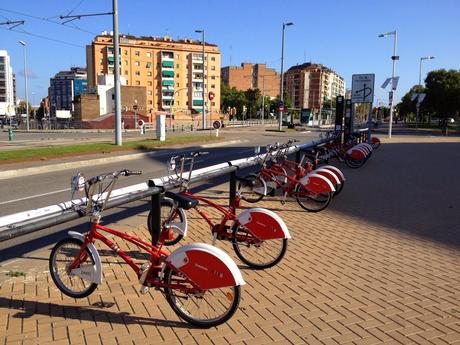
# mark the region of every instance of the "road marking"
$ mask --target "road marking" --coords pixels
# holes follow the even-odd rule
[[[0,201],[0,205],[9,204],[7,203],[12,203],[25,200],[31,199],[44,196],[55,194],[71,190],[68,188],[60,190],[51,192],[40,194],[35,195],[17,199],[1,202]]]

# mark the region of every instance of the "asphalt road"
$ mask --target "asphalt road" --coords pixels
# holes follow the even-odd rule
[[[78,171],[72,169],[54,171],[28,176],[0,180],[0,217],[19,212],[47,206],[70,200],[70,177]],[[199,150],[211,152],[209,155],[198,157],[196,169],[240,158],[254,156],[254,147],[259,145],[264,146],[278,141],[284,142],[291,138],[307,142],[318,138],[318,132],[291,132],[281,133],[240,129],[226,132],[225,137],[232,140],[241,139],[240,143],[222,147],[205,148]],[[149,179],[166,175],[166,162],[170,156],[179,153],[196,150],[195,146],[170,149],[160,149],[152,156],[139,159],[85,167],[79,170],[86,176],[90,177],[106,172],[124,169],[140,170],[144,173],[140,176],[123,177],[119,179],[116,188],[132,185],[145,182]],[[0,250],[9,248],[10,250],[1,252],[0,261],[14,251],[19,250],[16,246],[22,243],[28,243],[22,250],[30,250],[32,240],[56,233],[71,226],[81,227],[88,220],[80,219],[70,223],[43,230],[34,234],[28,235],[9,241],[0,242]],[[148,206],[139,201],[130,205],[131,212],[127,209],[122,211],[130,215],[143,210]],[[118,217],[115,210],[108,210],[106,216]],[[220,182],[224,182],[225,177],[223,177]],[[39,241],[32,246],[38,246]]]

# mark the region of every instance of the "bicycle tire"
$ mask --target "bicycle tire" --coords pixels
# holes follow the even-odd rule
[[[245,201],[251,203],[255,203],[263,199],[266,194],[267,188],[266,182],[257,174],[250,174],[246,176],[245,175],[245,179],[254,180],[256,181],[254,185],[249,187],[243,186],[239,182],[237,188],[240,192],[241,198]],[[261,188],[263,191],[263,193],[258,193],[254,191],[257,188]]]
[[[299,205],[304,209],[310,212],[314,213],[319,212],[323,210],[331,203],[332,197],[333,192],[326,193],[314,194],[307,189],[299,182],[294,189],[294,194]]]
[[[81,240],[74,238],[68,238],[60,241],[54,246],[51,252],[49,260],[49,268],[51,276],[55,284],[61,292],[70,297],[77,298],[83,298],[89,295],[97,288],[97,283],[89,282],[75,275],[72,275],[67,272],[67,266],[71,264],[80,253],[80,248],[83,243]],[[90,251],[86,247],[87,258],[91,258],[91,264],[95,264],[95,260]],[[81,284],[84,288],[80,291],[74,290]],[[61,260],[64,262],[64,268],[57,262]],[[60,255],[64,255],[63,259],[59,259]],[[68,281],[68,285],[64,280]]]
[[[362,159],[362,160],[355,159],[349,156],[346,156],[344,160],[346,165],[349,167],[354,169],[362,167],[366,161],[366,159]]]
[[[171,239],[163,241],[163,245],[167,246],[171,246],[176,244],[182,240],[183,235],[179,233],[173,229],[163,229],[163,223],[169,215],[172,207],[171,201],[166,199],[162,199],[160,206],[161,210],[160,210],[162,229],[161,231],[167,231],[173,234],[173,236]],[[150,233],[152,233],[151,225],[152,215],[151,210],[148,215],[147,222],[148,228]],[[176,216],[172,220],[172,221],[178,217],[180,222],[183,222],[184,220],[181,213],[176,213]]]
[[[285,169],[281,167],[275,167],[272,167],[270,172],[269,173],[271,176],[283,185],[287,184],[287,178],[286,176],[288,175],[286,169]],[[274,188],[270,187],[266,180],[267,188],[266,195],[270,195],[280,187],[279,185],[275,183],[275,187]],[[278,170],[278,172],[275,171]]]
[[[240,286],[233,286],[231,287],[205,290],[195,294],[186,294],[178,289],[173,289],[169,287],[164,288],[165,297],[174,312],[182,319],[198,327],[207,328],[219,325],[230,319],[237,310],[241,296],[241,290]],[[187,284],[188,280],[178,272],[174,271],[170,266],[165,267],[163,282],[166,284],[178,283]],[[206,308],[202,307],[201,313],[205,314],[201,317],[191,312],[190,304],[196,304],[201,301],[205,303]],[[209,315],[220,306],[224,306],[225,301],[230,303],[224,307],[224,311],[215,316]],[[185,300],[188,302],[186,306],[181,302]],[[205,300],[207,296],[211,301]],[[193,298],[192,302],[188,301]]]
[[[248,230],[238,223],[234,223],[232,227],[232,243],[234,251],[240,260],[253,269],[264,269],[272,267],[279,263],[285,255],[287,250],[288,242],[286,238],[263,241],[257,244],[249,244],[246,242],[241,242],[237,240],[238,236],[246,236],[250,236]],[[256,257],[261,257],[262,249],[266,253],[272,258],[269,261],[261,262],[256,262],[249,258],[249,253],[246,254],[242,247],[244,246],[256,248]],[[274,244],[278,245],[279,247],[279,242],[281,246],[278,251],[268,246]]]

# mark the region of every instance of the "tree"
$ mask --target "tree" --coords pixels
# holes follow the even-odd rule
[[[19,103],[19,104],[16,109],[16,114],[19,115],[26,114],[26,102],[25,100],[21,100]],[[29,116],[32,112],[32,105],[29,103],[28,102]]]
[[[426,98],[423,104],[423,109],[429,112],[441,120],[444,129],[447,129],[447,121],[449,117],[458,118],[460,113],[460,71],[452,70],[447,71],[443,69],[429,72],[425,80],[426,86]]]
[[[261,94],[259,89],[246,89],[248,90],[244,91],[245,104],[247,108],[247,112],[246,117],[249,118],[256,118],[257,116],[257,112],[260,107],[261,103]]]

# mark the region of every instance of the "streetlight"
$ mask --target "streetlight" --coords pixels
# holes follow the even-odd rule
[[[23,46],[24,50],[24,71],[25,87],[26,107],[26,123],[27,131],[31,130],[30,129],[29,124],[29,117],[28,98],[28,92],[27,75],[27,71],[26,52],[26,43],[23,41],[21,40],[17,42],[19,43]]]
[[[283,23],[282,30],[282,39],[281,60],[281,75],[280,96],[280,100],[283,105],[284,105],[284,85],[283,87],[284,79],[284,75],[283,71],[284,67],[284,48],[285,34],[285,30],[286,26],[290,26],[294,24],[295,23],[289,22],[287,23]],[[283,112],[285,111],[280,111],[279,114],[279,131],[283,130],[282,129],[282,124]]]
[[[394,83],[395,67],[395,63],[399,58],[399,56],[396,56],[397,38],[397,30],[394,30],[394,31],[381,34],[377,37],[383,38],[381,37],[386,37],[392,35],[394,36],[394,43],[393,56],[391,57],[392,61],[392,76],[391,81],[390,102],[390,119],[388,136],[391,140],[392,131],[393,113],[393,94],[396,89]]]
[[[419,81],[418,86],[419,84],[420,88],[422,87],[421,82],[422,65],[422,61],[424,60],[428,60],[436,58],[433,56],[425,56],[427,57],[422,57],[420,58],[419,67]],[[417,96],[416,111],[416,129],[418,129],[419,118],[420,102],[419,93],[420,93],[419,91]]]
[[[202,35],[202,64],[203,62],[202,78],[202,126],[203,131],[206,127],[205,124],[206,120],[205,107],[205,30],[203,29],[201,30],[195,30],[196,33],[201,33]]]

